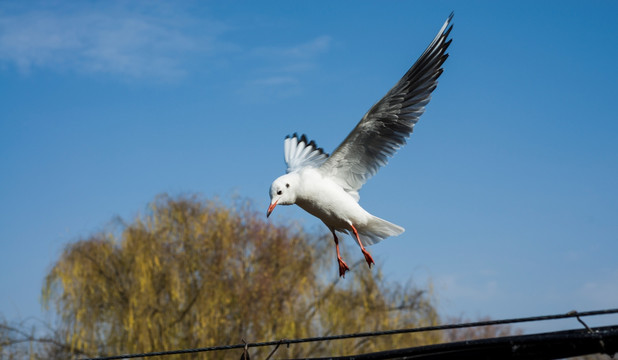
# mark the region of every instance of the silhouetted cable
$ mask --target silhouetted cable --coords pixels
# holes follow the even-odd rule
[[[481,321],[458,324],[439,325],[416,328],[401,329],[358,333],[296,339],[286,340],[281,340],[253,343],[229,345],[177,350],[130,354],[101,357],[86,359],[87,360],[117,360],[124,359],[185,354],[214,351],[237,349],[243,349],[246,347],[255,347],[274,346],[283,344],[287,345],[310,342],[339,340],[346,339],[378,336],[411,333],[445,330],[474,327],[501,325],[527,322],[544,321],[571,318],[577,318],[581,323],[580,317],[614,314],[618,312],[618,308],[611,309],[581,312],[573,311],[563,314],[515,318],[499,320],[493,320]]]

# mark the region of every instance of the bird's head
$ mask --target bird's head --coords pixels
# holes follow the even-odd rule
[[[270,197],[271,201],[267,211],[267,217],[271,214],[274,209],[276,205],[293,205],[296,201],[296,189],[298,181],[296,174],[287,174],[278,178],[271,184],[270,191]]]

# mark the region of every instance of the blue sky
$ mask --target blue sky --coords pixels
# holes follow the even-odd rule
[[[105,228],[115,215],[131,220],[158,194],[200,193],[205,197],[247,197],[265,212],[271,180],[284,173],[283,138],[294,132],[305,133],[330,153],[364,114],[401,77],[435,35],[450,12],[455,11],[452,47],[440,83],[408,144],[361,191],[361,205],[374,214],[407,228],[404,234],[368,248],[390,280],[432,284],[443,315],[510,317],[618,307],[618,121],[614,108],[618,91],[617,2],[457,2],[346,1],[330,2],[39,2],[1,1],[0,14],[0,312],[6,319],[45,318],[38,301],[44,276],[66,244]],[[311,230],[327,231],[321,224],[295,207],[277,207],[273,221],[299,221]],[[350,263],[362,258],[356,247],[342,255]],[[359,276],[367,267],[355,268],[349,276]],[[333,248],[332,275],[338,276]]]

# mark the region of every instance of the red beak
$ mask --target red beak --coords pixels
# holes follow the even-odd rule
[[[277,204],[278,200],[273,203],[271,204],[270,205],[267,211],[267,218],[268,218],[274,209]]]

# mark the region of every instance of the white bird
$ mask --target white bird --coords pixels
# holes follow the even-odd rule
[[[443,70],[442,65],[449,55],[445,53],[452,40],[448,38],[451,29],[452,12],[435,38],[415,63],[388,93],[370,109],[330,157],[312,141],[308,141],[305,135],[287,136],[284,142],[284,156],[288,172],[274,181],[270,188],[270,205],[267,211],[267,218],[277,205],[297,205],[318,218],[330,229],[334,237],[339,268],[339,275],[343,277],[349,268],[340,255],[337,232],[353,234],[370,268],[375,262],[365,247],[376,243],[390,236],[395,236],[404,232],[404,228],[372,215],[359,205],[359,189],[406,142],[419,118],[423,114]]]

